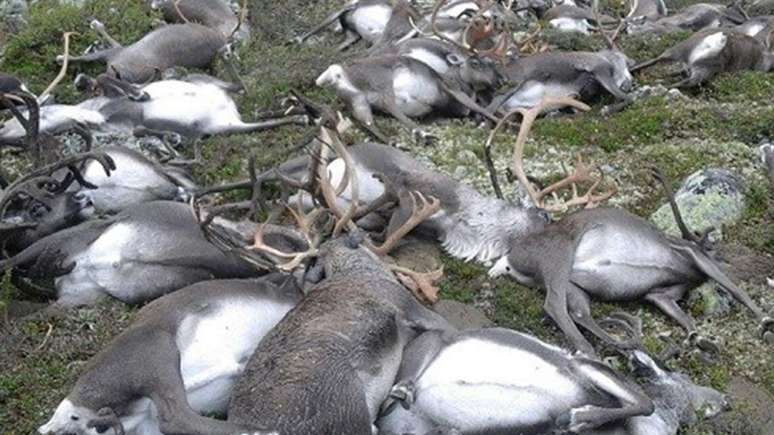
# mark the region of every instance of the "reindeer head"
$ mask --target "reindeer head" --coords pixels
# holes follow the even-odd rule
[[[69,399],[65,399],[59,404],[50,420],[45,424],[38,428],[38,433],[45,435],[49,434],[60,435],[74,434],[77,435],[116,435],[116,433],[108,426],[95,425],[89,428],[89,423],[99,418],[97,411],[81,406],[76,405]]]
[[[655,413],[667,422],[671,418],[661,413],[677,417],[678,421],[668,422],[676,426],[690,424],[696,422],[698,413],[701,418],[711,418],[728,409],[729,405],[726,395],[714,389],[695,384],[687,375],[662,369],[651,357],[641,350],[635,350],[630,357],[629,363],[635,375],[645,381],[644,389],[657,405]]]

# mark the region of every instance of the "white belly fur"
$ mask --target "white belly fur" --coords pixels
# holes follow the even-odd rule
[[[584,394],[579,385],[555,366],[548,363],[534,354],[515,348],[509,348],[496,343],[477,339],[469,339],[454,344],[443,351],[417,382],[418,393],[416,405],[423,414],[435,421],[459,429],[464,432],[484,430],[488,427],[531,425],[550,419],[559,412],[573,408],[582,400]]]
[[[552,27],[562,31],[569,32],[579,32],[585,34],[589,34],[590,25],[586,19],[579,19],[562,17],[560,18],[552,19],[549,23]]]
[[[426,78],[422,75],[418,74],[414,74],[407,68],[401,68],[395,72],[393,80],[393,88],[397,106],[406,116],[413,117],[420,117],[426,115],[432,111],[432,103],[438,99],[440,92],[435,82]]]
[[[704,38],[691,52],[689,59],[689,63],[694,63],[698,61],[716,56],[723,50],[727,42],[727,36],[722,32],[718,32]]]
[[[355,23],[357,33],[370,42],[376,41],[384,31],[389,20],[392,14],[392,10],[386,5],[374,5],[370,6],[357,8],[352,15],[353,22]]]
[[[573,86],[560,83],[545,83],[538,81],[528,81],[522,85],[520,89],[507,99],[504,105],[506,110],[510,110],[516,108],[530,108],[536,106],[543,98],[550,97],[564,97],[576,94],[577,90]],[[553,111],[561,107],[552,107]]]

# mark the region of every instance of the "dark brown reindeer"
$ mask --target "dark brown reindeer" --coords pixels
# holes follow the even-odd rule
[[[667,181],[657,172],[657,178],[662,184],[684,238],[680,239],[667,236],[645,220],[623,210],[611,208],[588,209],[575,212],[539,231],[512,240],[510,253],[499,260],[490,271],[491,276],[507,274],[523,284],[542,287],[546,290],[545,309],[576,349],[590,355],[596,354],[593,348],[575,325],[581,326],[608,344],[626,347],[631,344],[614,340],[591,317],[590,300],[624,301],[643,299],[653,304],[688,331],[689,341],[707,349],[715,347],[712,343],[700,337],[692,318],[676,304],[687,292],[709,279],[713,280],[751,311],[760,322],[760,333],[767,342],[774,342],[774,319],[766,315],[756,303],[724,273],[714,256],[706,236],[698,236],[687,229],[680,215]],[[547,196],[558,189],[573,185],[576,180],[572,176],[539,192],[532,187],[523,170],[522,155],[529,129],[540,112],[556,103],[545,99],[541,104],[530,110],[519,110],[523,117],[519,135],[515,143],[513,171],[538,208],[557,207],[547,203]],[[568,204],[574,204],[575,197]]]
[[[747,70],[751,70],[767,72],[774,70],[774,54],[759,40],[745,34],[732,29],[712,29],[699,32],[693,35],[686,40],[667,50],[657,57],[639,64],[632,68],[633,73],[663,62],[680,62],[687,71],[687,77],[672,85],[676,87],[694,87],[700,85],[720,73]]]

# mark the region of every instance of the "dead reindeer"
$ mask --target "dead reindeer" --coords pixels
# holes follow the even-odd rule
[[[764,44],[754,38],[730,29],[712,29],[696,33],[686,40],[667,50],[657,57],[639,64],[632,68],[632,73],[663,62],[680,62],[687,72],[687,77],[672,85],[672,87],[695,87],[711,79],[719,73],[746,70],[751,70],[767,72],[774,70],[774,53],[768,50]]]
[[[28,174],[20,177],[0,192],[0,247],[3,252],[16,253],[26,248],[35,242],[63,229],[82,222],[81,213],[89,205],[85,198],[71,190],[77,185],[79,191],[97,188],[84,178],[81,164],[91,165],[94,172],[101,171],[108,177],[116,168],[115,163],[110,156],[103,153],[87,153],[68,157],[56,163],[34,170]]]
[[[613,44],[617,32],[612,37],[606,36],[612,49],[595,52],[550,52],[540,53],[525,57],[512,59],[499,69],[505,81],[510,84],[508,90],[496,96],[488,108],[492,113],[507,112],[519,108],[527,108],[537,106],[543,98],[555,98],[573,96],[579,96],[584,101],[589,101],[604,91],[615,97],[618,102],[611,106],[604,108],[604,112],[620,110],[632,101],[628,93],[633,87],[633,79],[629,71],[629,65],[633,62]]]
[[[409,57],[393,56],[382,56],[357,60],[345,65],[333,64],[316,79],[317,86],[334,88],[337,94],[349,107],[354,118],[361,123],[382,141],[388,142],[387,138],[375,128],[373,114],[374,109],[393,116],[419,140],[427,143],[434,138],[424,131],[412,119],[438,114],[462,118],[476,112],[491,120],[497,120],[476,102],[476,94],[495,88],[500,79],[492,62],[473,55],[456,65],[442,77],[426,64]]]
[[[279,269],[291,270],[316,257],[315,269],[323,268],[324,276],[259,344],[235,386],[228,410],[228,421],[239,426],[270,428],[284,434],[333,433],[371,433],[382,402],[387,397],[400,363],[403,346],[421,331],[451,328],[440,316],[426,308],[400,283],[393,273],[395,269],[382,261],[378,256],[397,244],[397,238],[377,247],[353,234],[341,235],[342,229],[353,228],[350,209],[340,209],[326,199],[335,198],[336,187],[331,184],[324,167],[312,164],[309,176],[321,189],[327,205],[337,218],[331,239],[323,242],[318,238],[303,252],[282,252],[265,245],[261,230],[256,234],[255,244],[249,249],[277,257]],[[437,208],[437,201],[416,196],[416,208],[400,234],[404,234]],[[324,126],[320,138],[323,143],[329,143],[350,163],[346,150]],[[359,177],[354,167],[350,166],[350,182],[356,185]],[[308,220],[295,211],[300,223]]]
[[[166,21],[170,23],[197,23],[219,31],[222,35],[235,36],[240,40],[246,40],[249,36],[249,24],[245,22],[247,9],[243,6],[239,17],[233,12],[226,1],[220,0],[151,0],[150,5],[152,9],[161,11]]]
[[[345,40],[338,47],[339,52],[345,50],[362,39],[370,45],[386,45],[403,37],[412,30],[409,18],[418,19],[418,14],[407,0],[352,0],[344,7],[332,13],[321,23],[311,30],[295,39],[296,43],[303,43],[309,38],[337,22],[346,35]]]
[[[206,239],[188,205],[169,201],[154,201],[129,209],[110,218],[88,221],[41,238],[13,257],[0,261],[0,269],[14,268],[19,274],[32,278],[54,278],[57,305],[67,307],[93,304],[101,298],[109,296],[130,304],[137,304],[151,300],[184,286],[208,279],[245,278],[258,274],[253,267],[232,254],[225,254]],[[227,228],[233,227],[233,223],[222,219],[214,223]]]
[[[630,20],[627,27],[627,32],[631,34],[646,33],[661,34],[680,31],[697,31],[729,25],[736,25],[745,22],[745,17],[735,7],[713,3],[697,3],[686,7],[674,15],[663,17],[654,21]]]
[[[646,381],[641,387],[602,363],[543,342],[533,336],[502,328],[491,328],[454,333],[428,332],[418,337],[406,348],[398,377],[384,412],[377,424],[381,431],[392,434],[417,433],[563,433],[568,430],[581,435],[675,435],[681,426],[695,422],[698,412],[712,418],[728,405],[725,396],[716,390],[694,384],[686,375],[665,370],[643,351],[636,350],[628,357],[635,376]],[[608,321],[617,321],[622,314],[614,313],[616,317]],[[627,321],[634,322],[638,320],[626,316]]]
[[[209,67],[219,54],[226,53],[230,35],[225,35],[218,30],[194,23],[174,24],[163,26],[149,33],[138,41],[126,47],[122,46],[107,33],[102,23],[94,19],[90,26],[110,43],[110,48],[70,58],[70,62],[104,62],[108,65],[106,73],[132,83],[147,83],[159,77],[162,72],[172,67],[203,68]]]
[[[578,324],[609,345],[628,347],[631,343],[617,342],[591,318],[590,303],[591,298],[609,301],[629,301],[643,299],[653,304],[687,330],[689,341],[707,349],[716,349],[712,343],[700,337],[693,320],[676,304],[688,291],[710,279],[714,281],[753,312],[760,322],[762,335],[766,341],[774,342],[774,323],[746,293],[729,279],[716,259],[706,236],[698,236],[687,229],[680,215],[667,181],[658,173],[684,239],[669,237],[645,220],[623,210],[611,208],[588,209],[574,212],[536,232],[512,240],[510,253],[499,260],[490,270],[490,276],[509,274],[522,284],[543,287],[546,291],[545,310],[577,350],[589,355],[595,355],[594,349],[578,329]],[[540,112],[554,103],[546,101],[532,109],[518,111],[524,115],[514,150],[513,171],[538,208],[553,208],[547,201],[548,195],[568,186],[573,187],[573,197],[563,207],[585,203],[597,203],[607,195],[595,196],[593,192],[600,183],[596,181],[589,192],[579,197],[574,185],[580,180],[577,172],[539,192],[532,188],[523,169],[523,148],[531,125]]]
[[[231,94],[235,85],[204,75],[198,74],[179,80],[162,80],[142,86],[136,86],[114,79],[96,82],[110,84],[104,94],[84,101],[76,105],[55,104],[41,107],[40,116],[40,130],[54,135],[79,123],[95,130],[118,130],[132,132],[139,129],[176,133],[185,137],[194,138],[218,134],[243,134],[291,124],[305,125],[307,121],[304,116],[290,116],[253,122],[243,122]],[[0,138],[21,138],[24,130],[20,124],[11,122],[0,129]]]
[[[603,15],[599,17],[589,8],[583,8],[567,4],[562,4],[553,7],[544,13],[541,19],[547,22],[551,27],[561,31],[576,32],[588,34],[604,25],[615,24],[616,20],[609,16]]]
[[[769,15],[767,16],[762,16],[754,17],[735,27],[735,30],[757,39],[770,51],[774,49],[774,15]]]
[[[161,200],[187,201],[198,188],[188,175],[174,168],[165,167],[149,159],[139,152],[123,147],[104,147],[99,150],[111,159],[115,166],[109,174],[103,171],[98,161],[88,161],[81,165],[80,172],[82,177],[89,185],[89,189],[81,187],[76,190],[71,190],[76,197],[87,203],[87,207],[80,213],[84,216],[114,214],[121,212],[131,207],[140,206],[144,203]]]
[[[230,435],[247,432],[246,428],[201,416],[214,414],[225,415],[234,383],[244,369],[245,363],[261,340],[301,298],[300,292],[291,285],[277,285],[266,279],[256,280],[217,280],[198,283],[164,296],[142,308],[136,315],[132,324],[92,358],[68,395],[58,406],[48,422],[37,429],[41,435],[95,434],[157,435],[164,433],[198,433]]]
[[[431,38],[420,37],[407,40],[377,51],[374,55],[381,56],[398,56],[412,58],[425,64],[441,76],[445,76],[447,73],[452,72],[452,78],[457,67],[463,63],[470,55],[468,51],[462,49],[458,46],[442,40]]]

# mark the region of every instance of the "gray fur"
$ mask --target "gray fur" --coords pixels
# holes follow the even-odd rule
[[[525,284],[540,286],[547,290],[545,309],[576,348],[589,355],[595,354],[592,346],[576,327],[580,325],[608,344],[626,346],[610,338],[591,316],[590,299],[613,301],[629,301],[641,299],[651,302],[676,321],[693,336],[696,332],[692,318],[676,304],[686,292],[712,278],[754,313],[768,329],[772,323],[745,292],[730,281],[704,244],[668,237],[646,221],[620,209],[601,208],[578,211],[547,227],[541,232],[537,232],[513,241],[513,250],[490,270],[490,275],[508,274]]]
[[[593,433],[602,425],[615,424],[634,416],[647,416],[653,412],[653,404],[638,387],[604,365],[547,344],[531,336],[502,328],[493,328],[453,333],[428,332],[419,337],[406,348],[394,392],[407,396],[408,400],[397,399],[401,406],[389,405],[378,426],[387,433],[405,433],[424,434],[439,426],[457,429],[462,433],[510,434],[542,434],[570,430],[574,433]]]
[[[69,306],[90,304],[105,296],[111,296],[128,303],[141,303],[195,282],[216,278],[237,278],[255,276],[257,272],[236,256],[225,254],[206,240],[189,206],[175,202],[158,201],[146,203],[141,208],[131,208],[109,219],[90,221],[52,234],[37,241],[16,256],[0,262],[0,267],[17,267],[35,275],[54,278],[59,304]]]
[[[508,90],[496,96],[489,109],[507,112],[518,107],[532,107],[540,101],[543,95],[558,97],[577,95],[586,101],[600,94],[603,89],[620,101],[627,102],[631,99],[627,93],[632,87],[632,78],[628,69],[630,60],[618,50],[604,50],[599,52],[560,52],[540,53],[529,57],[511,59],[500,71],[509,85]]]
[[[240,39],[246,39],[249,35],[249,24],[245,23],[239,24],[239,19],[230,8],[225,0],[185,0],[177,2],[175,7],[176,0],[151,0],[151,7],[162,11],[167,22],[174,23],[194,22],[216,30],[228,37],[239,27],[237,34]]]
[[[80,56],[69,58],[71,62],[103,61],[107,63],[107,74],[119,77],[131,83],[146,83],[159,76],[165,70],[177,66],[191,68],[204,68],[210,65],[215,58],[228,42],[227,37],[217,30],[195,23],[165,25],[151,32],[138,41],[126,47],[114,45],[108,49]],[[96,21],[91,26],[104,30],[102,24]]]

